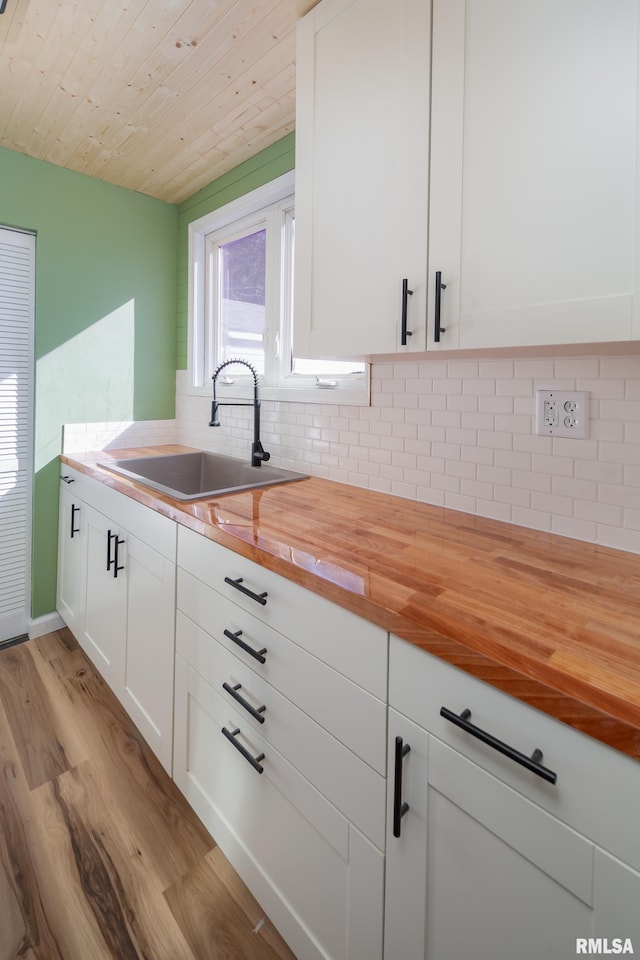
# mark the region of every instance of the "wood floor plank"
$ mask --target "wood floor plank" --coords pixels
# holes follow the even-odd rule
[[[126,811],[117,809],[107,786],[88,760],[37,791],[38,820],[47,824],[47,866],[43,896],[64,949],[65,960],[111,960],[195,960],[176,921],[167,906],[155,878],[135,856],[136,842],[126,818]]]
[[[162,890],[183,874],[215,845],[211,837],[133,725],[123,709],[81,650],[77,650],[50,662],[69,704],[72,721],[81,732],[87,753],[94,761],[119,807],[125,809],[139,843],[139,855],[157,877]]]
[[[228,871],[219,863],[225,859],[217,848],[165,892],[165,897],[185,936],[198,960],[296,960],[283,942],[278,938],[284,952],[280,952],[255,928],[264,917],[264,913],[236,875],[233,888],[222,879]]]
[[[43,660],[49,661],[67,653],[72,652],[77,649],[78,645],[70,630],[65,627],[34,639],[30,644],[31,650],[37,650]]]
[[[269,919],[265,917],[264,911],[260,905],[255,899],[221,850],[217,846],[207,855],[206,859],[218,881],[229,893],[239,905],[248,919],[250,927],[254,930],[259,927],[259,936],[270,945],[279,960],[297,960],[274,926]]]
[[[2,914],[11,929],[11,941],[0,937],[0,960],[15,960],[32,954],[40,960],[65,960],[43,905],[33,851],[40,847],[42,838],[38,835],[38,823],[33,814],[30,791],[5,710],[0,702],[0,870],[3,874],[3,886],[6,892]],[[16,952],[10,945],[17,937],[19,942]]]
[[[19,758],[30,789],[35,788],[68,769],[71,765],[63,747],[56,735],[56,726],[49,702],[32,659],[28,641],[23,644],[0,651],[0,697],[3,702]]]

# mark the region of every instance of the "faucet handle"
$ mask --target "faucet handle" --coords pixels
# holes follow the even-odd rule
[[[264,450],[260,441],[259,441],[252,444],[252,466],[260,466],[262,462],[267,462],[270,458],[270,453]]]

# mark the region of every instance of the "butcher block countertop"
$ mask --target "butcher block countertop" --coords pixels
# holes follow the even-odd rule
[[[63,462],[250,559],[306,587],[542,711],[635,758],[640,760],[640,556],[317,478],[194,502],[181,502],[97,467],[97,460],[190,451],[186,446],[165,445],[61,457]]]

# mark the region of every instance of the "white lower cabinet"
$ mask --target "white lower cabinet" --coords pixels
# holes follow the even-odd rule
[[[181,656],[176,657],[175,779],[180,788],[300,960],[311,958],[381,958],[384,855],[361,832],[227,702]]]
[[[566,729],[543,715],[538,730],[535,711],[392,637],[390,661],[389,756],[387,812],[387,859],[385,921],[385,957],[439,960],[512,958],[516,960],[562,959],[579,954],[578,941],[601,938],[614,948],[614,939],[640,946],[640,873],[594,843],[597,824],[589,836],[578,832],[570,814],[580,802],[573,797],[571,755],[563,757],[549,737],[547,723]],[[495,699],[503,722],[490,731],[503,742],[520,738],[518,714],[525,710],[530,749],[517,750],[527,755],[544,745],[542,764],[553,762],[558,782],[550,784],[453,724],[450,735],[439,709],[449,703],[458,715],[471,709],[470,722],[481,727],[489,713],[484,698]],[[630,792],[636,805],[640,795],[640,771],[625,756],[613,782],[600,783],[598,754],[609,749],[567,729],[600,801],[600,820],[620,815],[617,792]],[[635,832],[635,816],[616,828]],[[544,808],[553,806],[568,822]],[[401,714],[396,706],[413,715],[413,720]],[[612,795],[611,810],[607,811],[608,792]]]
[[[97,482],[67,469],[74,480],[73,490],[62,489],[58,587],[58,610],[82,647],[111,688],[167,771],[172,770],[176,523]],[[70,537],[72,518],[79,532]],[[75,508],[72,517],[69,502]]]
[[[370,691],[386,690],[387,634],[354,615],[202,537],[179,528],[176,645],[174,780],[300,960],[382,960],[384,890],[386,702]],[[353,660],[349,677],[341,672],[345,656]]]
[[[85,603],[86,538],[87,534],[85,505],[75,492],[74,485],[75,481],[67,474],[60,484],[58,538],[58,559],[56,607],[67,625],[77,637],[80,633],[84,625]]]

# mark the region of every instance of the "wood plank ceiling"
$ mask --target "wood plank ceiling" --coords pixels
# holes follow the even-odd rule
[[[318,0],[115,0],[6,0],[6,10],[0,17],[0,146],[177,204],[220,175],[292,131],[295,118],[295,24]]]

